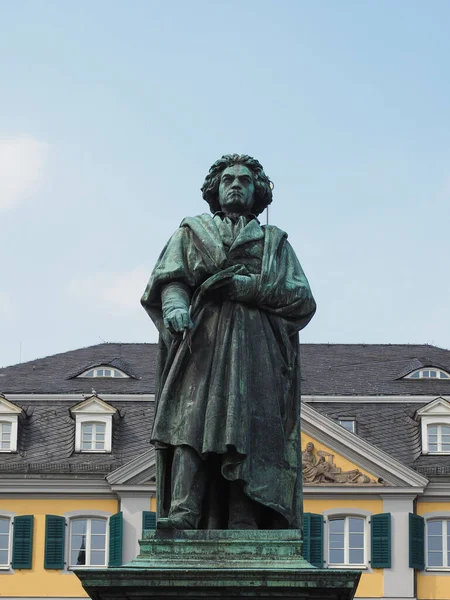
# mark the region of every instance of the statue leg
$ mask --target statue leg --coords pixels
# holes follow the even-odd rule
[[[206,467],[204,462],[194,450],[188,446],[177,446],[174,450],[172,469],[172,486],[171,503],[168,518],[169,527],[176,529],[197,529],[200,520],[202,504],[206,487]]]
[[[231,481],[229,485],[229,514],[228,529],[258,529],[258,523],[261,513],[261,505],[245,495],[243,481],[237,481]]]

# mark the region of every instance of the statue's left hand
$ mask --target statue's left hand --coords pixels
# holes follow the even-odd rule
[[[164,317],[164,324],[169,330],[173,332],[180,333],[184,331],[193,327],[193,323],[190,318],[189,311],[183,308],[174,308],[164,312],[163,319]]]

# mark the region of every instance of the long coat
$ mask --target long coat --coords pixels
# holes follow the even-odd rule
[[[300,425],[299,421],[300,379],[298,333],[311,319],[315,311],[315,303],[306,278],[285,233],[274,226],[261,226],[254,218],[241,230],[230,247],[224,245],[217,217],[204,214],[183,221],[162,252],[143,296],[142,303],[160,332],[159,359],[159,378],[156,397],[157,405],[151,442],[167,447],[188,445],[204,458],[211,452],[222,455],[221,473],[226,480],[243,480],[245,492],[249,497],[284,517],[288,527],[299,527],[299,496],[301,489]],[[194,326],[185,336],[171,336],[162,323],[161,291],[166,284],[182,282],[191,292],[191,316]],[[254,298],[248,303],[235,302],[227,297],[226,286],[233,274],[258,275]]]

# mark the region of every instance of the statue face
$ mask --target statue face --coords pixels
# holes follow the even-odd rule
[[[251,171],[245,166],[237,164],[227,168],[222,172],[219,187],[219,201],[222,211],[226,213],[234,213],[243,214],[250,213],[254,203],[254,185]]]
[[[314,444],[311,442],[309,442],[306,446],[306,451],[311,452],[312,452],[314,448]]]

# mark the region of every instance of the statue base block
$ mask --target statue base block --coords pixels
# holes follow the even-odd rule
[[[175,598],[182,600],[228,600],[242,598],[287,598],[298,600],[352,600],[360,577],[360,572],[352,570],[318,569],[309,564],[301,555],[302,546],[301,533],[295,530],[212,530],[178,531],[160,530],[145,532],[144,539],[140,541],[141,552],[133,561],[124,566],[105,569],[82,569],[76,571],[86,591],[93,600],[167,600]]]

